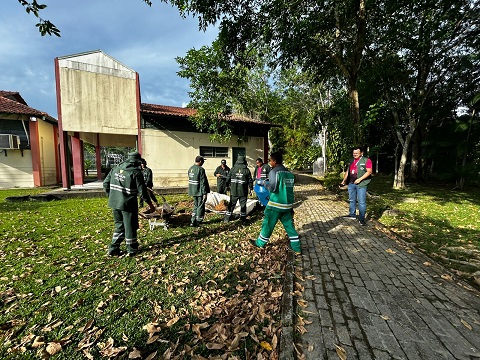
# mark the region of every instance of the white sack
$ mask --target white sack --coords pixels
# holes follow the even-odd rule
[[[223,200],[230,201],[230,196],[222,194],[215,192],[211,192],[207,194],[206,209],[213,212],[225,215],[226,211],[219,211],[215,210],[215,206],[216,206]],[[247,199],[247,205],[246,203],[247,211],[247,215],[254,209],[258,200],[252,199]],[[233,214],[240,215],[240,204],[238,200],[233,213]]]

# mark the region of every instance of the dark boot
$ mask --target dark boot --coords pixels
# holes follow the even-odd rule
[[[197,219],[192,218],[190,225],[190,227],[198,227],[199,224],[198,223],[196,220]]]

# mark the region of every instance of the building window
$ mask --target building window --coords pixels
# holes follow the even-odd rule
[[[224,158],[228,157],[228,147],[207,147],[201,146],[200,149],[200,155],[206,158],[210,158],[219,157]]]

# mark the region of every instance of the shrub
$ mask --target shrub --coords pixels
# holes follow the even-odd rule
[[[341,182],[343,178],[342,173],[334,172],[328,172],[324,177],[323,181],[323,185],[327,190],[337,192],[339,189],[339,185]]]

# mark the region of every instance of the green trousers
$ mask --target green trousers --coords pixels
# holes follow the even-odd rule
[[[240,218],[241,220],[245,220],[247,215],[247,197],[245,196],[236,196],[230,195],[230,200],[227,211],[225,216],[224,221],[229,221],[236,206],[238,200],[240,203]]]
[[[290,246],[296,253],[301,251],[299,236],[297,232],[294,227],[292,213],[291,211],[284,212],[280,212],[272,209],[266,206],[264,213],[264,218],[260,234],[256,241],[256,245],[259,247],[264,247],[269,240],[271,235],[278,220],[280,220],[289,238]]]
[[[111,244],[110,244],[108,252],[110,254],[114,254],[120,252],[120,246],[125,238],[127,252],[130,254],[135,254],[138,250],[139,245],[137,239],[137,231],[139,227],[138,218],[138,210],[133,212],[129,212],[113,209],[114,226],[115,226]]]
[[[227,187],[226,185],[226,181],[223,179],[218,179],[217,177],[217,192],[220,194],[226,194]]]
[[[196,222],[197,224],[201,223],[204,219],[205,213],[205,201],[203,200],[204,196],[193,196],[193,203],[194,201],[191,222],[192,224]]]

